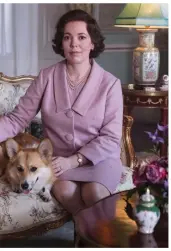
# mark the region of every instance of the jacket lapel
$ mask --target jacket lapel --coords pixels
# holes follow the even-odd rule
[[[54,82],[55,97],[56,105],[56,112],[61,112],[68,109],[71,109],[83,116],[85,116],[94,99],[95,94],[98,90],[100,86],[104,72],[104,71],[93,59],[92,63],[92,67],[90,75],[87,82],[78,96],[74,103],[72,107],[71,107],[68,89],[68,87],[66,75],[66,65],[65,60],[64,60],[57,64],[57,65],[55,69],[53,82]]]
[[[54,76],[54,81],[53,79],[55,94],[56,108],[56,112],[61,112],[63,111],[71,108],[69,96],[67,83],[66,76],[66,67],[65,60],[59,62],[56,67],[55,69]]]
[[[87,82],[83,88],[79,95],[75,101],[72,107],[73,110],[83,116],[85,116],[94,99],[95,95],[99,88],[101,83],[104,72],[104,71],[93,59],[93,62],[91,72]]]

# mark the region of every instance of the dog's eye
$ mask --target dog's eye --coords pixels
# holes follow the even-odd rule
[[[25,170],[20,166],[17,167],[17,168],[19,172],[23,172]]]
[[[30,170],[32,172],[34,172],[38,169],[36,167],[32,167]]]

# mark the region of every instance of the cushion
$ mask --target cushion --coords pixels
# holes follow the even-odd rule
[[[68,216],[67,212],[52,196],[52,200],[48,202],[43,202],[41,198],[37,195],[33,193],[27,194],[18,194],[13,192],[8,184],[4,181],[2,177],[0,179],[0,235],[6,234],[10,234],[30,229],[34,227],[37,227],[43,224],[61,220]],[[132,180],[132,170],[128,167],[124,167],[124,170],[120,184],[116,187],[115,193],[116,193],[134,188]]]
[[[53,198],[48,202],[43,202],[41,198],[37,194],[31,193],[28,195],[23,194],[19,194],[12,192],[10,186],[4,181],[2,177],[0,179],[0,235],[14,233],[30,229],[31,228],[39,226],[46,223],[51,223],[51,222],[63,220],[65,218],[67,218],[68,214],[66,210]]]
[[[29,133],[35,137],[40,138],[38,139],[43,139],[43,127],[42,123],[38,121],[36,119],[30,123]]]
[[[121,180],[117,187],[116,188],[116,189],[114,193],[118,193],[124,191],[130,190],[134,188],[136,186],[133,183],[132,175],[133,171],[130,167],[124,166],[123,167],[124,169],[122,175]]]

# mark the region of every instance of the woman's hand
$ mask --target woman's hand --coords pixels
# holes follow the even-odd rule
[[[52,162],[52,166],[55,176],[58,177],[60,175],[64,172],[71,169],[76,168],[79,166],[78,160],[78,156],[75,154],[69,157],[53,157]],[[82,165],[85,165],[90,162],[89,160],[84,157],[84,156],[80,154],[82,157]]]
[[[52,166],[55,176],[58,177],[60,175],[64,172],[70,169],[72,169],[72,164],[70,158],[62,157],[54,157],[52,161]]]

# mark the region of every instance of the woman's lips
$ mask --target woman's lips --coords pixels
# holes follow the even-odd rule
[[[80,52],[70,52],[70,54],[75,55],[82,53]]]

